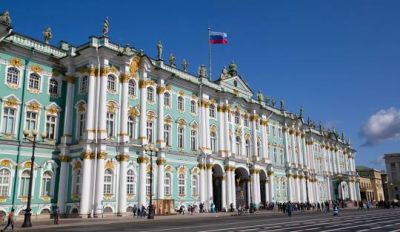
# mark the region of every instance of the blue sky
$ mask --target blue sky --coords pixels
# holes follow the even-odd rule
[[[400,57],[400,1],[373,1],[365,0],[349,1],[209,1],[77,1],[73,0],[57,2],[44,0],[38,1],[3,0],[0,5],[0,11],[9,10],[12,17],[14,30],[38,39],[42,39],[42,30],[48,26],[52,27],[54,36],[51,42],[56,45],[61,39],[77,45],[87,42],[88,35],[101,35],[103,18],[108,16],[110,21],[110,39],[123,45],[127,43],[137,48],[143,48],[148,55],[155,57],[157,40],[161,40],[164,46],[164,59],[171,53],[175,54],[178,64],[184,58],[190,62],[189,70],[195,74],[199,65],[208,62],[207,28],[228,33],[228,46],[216,45],[212,46],[213,76],[219,74],[223,66],[235,61],[241,74],[255,91],[262,90],[265,94],[278,100],[284,97],[287,108],[297,113],[301,104],[305,107],[305,115],[330,127],[336,127],[339,131],[344,130],[346,136],[351,138],[352,143],[357,152],[357,164],[383,169],[380,159],[382,154],[390,152],[400,152]]]

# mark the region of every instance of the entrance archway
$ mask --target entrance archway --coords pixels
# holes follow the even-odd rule
[[[247,170],[244,168],[240,167],[235,169],[235,179],[236,199],[236,207],[249,207],[248,196],[249,178],[249,174]]]
[[[223,170],[221,166],[217,164],[215,164],[212,168],[212,173],[213,193],[213,202],[215,205],[215,207],[218,212],[222,211],[223,204],[222,203],[222,184],[223,174]]]
[[[260,184],[259,182],[260,188],[260,199],[263,206],[266,207],[266,203],[267,199],[266,194],[267,189],[266,188],[267,176],[266,174],[262,169],[260,173],[259,172]]]

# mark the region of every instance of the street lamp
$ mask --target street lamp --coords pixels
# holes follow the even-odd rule
[[[309,177],[309,173],[307,172],[305,176],[306,192],[307,209],[308,210],[310,210],[309,195],[308,181]]]
[[[155,215],[152,199],[153,189],[152,191],[153,183],[153,155],[157,156],[158,148],[157,148],[152,144],[148,144],[144,146],[144,148],[145,150],[150,157],[150,187],[149,208],[148,219],[154,219],[154,213]]]
[[[25,140],[26,140],[32,143],[32,152],[31,161],[30,172],[29,187],[28,192],[27,207],[25,211],[24,217],[24,221],[22,225],[22,227],[32,227],[31,218],[31,201],[32,193],[33,175],[33,171],[35,156],[35,151],[37,140],[38,131],[34,130],[33,130],[31,135],[29,130],[24,130],[23,132]],[[43,141],[47,136],[45,132],[41,133],[42,139]]]
[[[254,210],[252,200],[252,189],[251,180],[251,176],[250,169],[252,166],[251,162],[249,162],[248,161],[247,166],[249,169],[249,179],[250,187],[249,185],[250,191],[250,204],[249,211],[250,213],[254,213]]]

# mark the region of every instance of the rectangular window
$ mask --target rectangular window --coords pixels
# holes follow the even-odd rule
[[[2,128],[1,132],[7,134],[13,134],[14,130],[15,118],[15,113],[16,113],[15,109],[9,108],[4,108],[3,115]]]
[[[171,183],[170,174],[168,174],[170,173],[166,174],[164,181],[164,195],[169,196],[171,195]]]
[[[127,121],[128,125],[127,127],[128,131],[128,135],[131,140],[135,138],[135,124],[134,120],[132,116],[129,116],[128,119],[128,123]]]
[[[113,113],[107,112],[106,127],[107,125],[107,136],[110,137],[114,137],[114,132],[115,114]]]
[[[168,124],[164,124],[164,139],[166,146],[170,146],[170,130],[171,126]]]
[[[80,139],[81,138],[84,136],[84,133],[86,125],[85,126],[86,122],[86,117],[85,113],[80,113],[78,117],[79,119],[79,123],[78,127],[79,125],[78,131],[79,131],[78,135]]]
[[[147,137],[148,143],[153,143],[153,122],[149,121],[147,123]]]
[[[80,93],[84,93],[87,92],[88,82],[88,78],[87,76],[83,76],[81,79],[80,86]]]
[[[35,112],[28,111],[27,113],[26,111],[26,122],[25,129],[29,130],[30,131],[37,130],[37,122],[38,114]]]
[[[196,131],[192,130],[191,133],[191,150],[194,151],[196,150]]]
[[[46,138],[50,140],[54,140],[55,139],[56,121],[56,117],[54,116],[47,115],[46,120],[46,130],[47,136]]]
[[[178,130],[178,148],[181,148],[181,150],[184,146],[184,129],[183,127],[179,127]]]

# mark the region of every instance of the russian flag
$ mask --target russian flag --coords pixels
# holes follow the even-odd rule
[[[227,33],[223,32],[218,32],[210,31],[209,36],[209,43],[212,44],[227,44],[228,42],[227,37]]]

